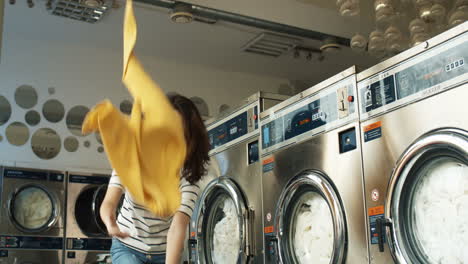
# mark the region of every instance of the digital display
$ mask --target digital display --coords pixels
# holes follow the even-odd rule
[[[311,120],[310,118],[306,118],[306,119],[301,120],[298,122],[298,126],[299,124],[300,126],[308,123],[312,121]]]

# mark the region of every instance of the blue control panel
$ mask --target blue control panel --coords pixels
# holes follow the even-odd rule
[[[408,98],[414,95],[416,100],[422,97],[429,96],[443,89],[440,85],[446,82],[468,73],[468,66],[466,65],[468,58],[468,43],[466,34],[455,39],[442,44],[435,48],[396,65],[390,69],[379,74],[363,80],[358,84],[361,98],[361,112],[365,118],[365,114],[377,109],[384,109],[381,107],[393,104]],[[447,86],[456,84],[448,82]],[[401,103],[408,103],[407,100]],[[416,94],[421,94],[418,98]],[[374,112],[373,114],[379,114]]]
[[[111,247],[112,243],[112,239],[96,239],[74,238],[67,238],[67,245],[66,249],[69,250],[88,250],[105,251],[109,251]]]
[[[248,132],[248,115],[247,111],[245,111],[225,122],[208,131],[208,134],[211,147],[210,150],[214,149],[221,146],[233,141],[247,134]]]
[[[6,178],[27,179],[25,180],[37,180],[50,181],[63,182],[65,177],[63,173],[59,173],[44,171],[39,171],[15,169],[10,169],[6,168],[5,170],[4,168],[3,176]]]
[[[292,139],[312,131],[324,130],[328,126],[333,127],[337,125],[350,120],[350,118],[357,118],[356,113],[357,115],[354,97],[356,84],[353,76],[342,81],[332,86],[317,94],[304,98],[298,102],[287,107],[279,113],[271,114],[263,120],[261,126],[262,142],[261,146],[265,153],[288,144]]]
[[[69,177],[69,182],[73,183],[92,184],[108,184],[110,177],[102,176],[86,176],[82,175],[70,174]]]
[[[51,237],[43,237],[21,236],[6,236],[2,235],[0,238],[0,248],[3,249],[57,249],[55,250],[63,249],[63,238]]]

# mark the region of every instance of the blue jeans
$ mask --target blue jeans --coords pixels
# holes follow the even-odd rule
[[[126,246],[117,239],[113,237],[111,251],[112,263],[115,264],[165,264],[165,254],[159,254],[155,255],[155,254],[148,255],[132,249]]]

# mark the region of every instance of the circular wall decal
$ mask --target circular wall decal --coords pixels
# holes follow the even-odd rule
[[[39,158],[47,160],[55,158],[59,153],[61,149],[61,139],[55,130],[48,128],[41,128],[34,133],[31,139],[31,146],[32,150]]]
[[[191,97],[190,99],[195,105],[199,112],[201,116],[209,116],[209,109],[207,104],[202,98],[198,97]]]
[[[56,90],[54,87],[49,87],[48,90],[49,95],[51,95],[55,94]]]
[[[69,152],[75,152],[77,151],[79,147],[79,143],[78,139],[72,136],[68,136],[64,141],[64,148]]]
[[[84,146],[87,148],[89,148],[91,145],[90,141],[86,140],[85,142],[84,140]]]
[[[97,150],[99,153],[103,153],[104,152],[104,148],[101,146],[100,145],[97,149]]]
[[[44,118],[50,122],[55,123],[60,122],[63,118],[65,114],[65,109],[62,103],[59,101],[55,99],[51,99],[47,101],[46,101],[43,106],[42,111]]]
[[[12,109],[10,104],[8,100],[4,96],[0,96],[0,126],[8,122],[10,118],[12,113]]]
[[[15,94],[15,101],[17,105],[25,109],[28,109],[33,107],[37,104],[38,100],[38,95],[35,88],[29,85],[21,85],[16,89]]]
[[[40,123],[41,118],[40,114],[36,111],[35,110],[31,110],[26,113],[25,118],[26,123],[31,126],[34,126]]]
[[[28,127],[24,124],[20,122],[12,122],[6,129],[6,137],[9,143],[16,146],[21,146],[25,144],[28,141],[29,137],[29,131]]]
[[[80,105],[72,108],[68,111],[66,118],[66,123],[67,127],[72,134],[76,136],[84,136],[81,132],[82,125],[87,113],[89,112],[89,108]]]
[[[120,111],[125,114],[130,115],[132,110],[132,102],[128,100],[123,100],[120,104]]]

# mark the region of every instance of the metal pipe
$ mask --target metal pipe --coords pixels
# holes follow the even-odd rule
[[[306,29],[296,27],[282,24],[265,20],[242,15],[224,11],[187,3],[192,6],[192,11],[194,16],[215,20],[228,22],[248,26],[279,33],[322,41],[328,38],[332,38],[336,39],[336,43],[345,46],[350,46],[350,39],[331,35]],[[135,1],[171,9],[175,6],[176,3],[183,3],[183,2],[168,0],[137,0]]]

